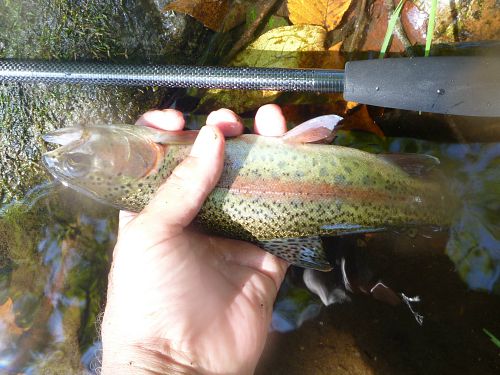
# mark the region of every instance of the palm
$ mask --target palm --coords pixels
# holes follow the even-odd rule
[[[247,371],[251,372],[262,350],[271,318],[272,306],[286,265],[257,247],[244,242],[203,235],[192,231],[183,231],[153,242],[150,238],[141,238],[145,232],[141,226],[132,221],[124,237],[119,238],[119,245],[115,251],[115,268],[121,267],[120,275],[128,275],[123,281],[113,276],[113,284],[119,284],[126,295],[112,295],[123,300],[114,302],[128,312],[122,315],[124,325],[131,321],[138,322],[144,315],[152,318],[128,328],[135,330],[133,340],[152,337],[169,343],[170,348],[191,358],[197,358],[199,367],[217,370],[218,364],[227,371],[229,363],[237,363],[241,371],[241,364],[246,362]],[[126,243],[128,247],[132,241],[140,241],[145,251],[120,253],[120,243]],[[132,267],[126,273],[123,268],[128,265]],[[142,275],[140,279],[132,278],[134,274]],[[196,348],[196,352],[190,352],[191,348]]]

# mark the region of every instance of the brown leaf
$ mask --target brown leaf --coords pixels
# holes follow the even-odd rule
[[[164,7],[163,11],[168,11],[172,10],[177,12],[184,13],[196,19],[202,23],[207,27],[215,31],[226,31],[234,27],[245,20],[246,5],[242,3],[232,4],[233,2],[229,0],[175,0]]]
[[[354,108],[344,120],[341,125],[341,130],[356,130],[363,131],[374,134],[378,136],[383,138],[384,134],[380,128],[371,117],[367,109],[366,105],[360,105]]]
[[[22,334],[25,330],[17,325],[15,321],[15,314],[13,310],[13,303],[11,298],[8,298],[6,302],[2,305],[0,305],[0,322],[6,329],[8,333],[14,336],[18,336]]]
[[[290,15],[289,17],[292,23],[297,24],[309,24],[322,26],[329,31],[335,29],[341,21],[344,14],[350,6],[352,0],[288,0],[288,8]]]

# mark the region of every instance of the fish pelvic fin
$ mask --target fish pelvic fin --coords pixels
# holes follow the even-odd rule
[[[261,240],[257,244],[265,250],[289,262],[294,265],[301,267],[315,269],[321,271],[330,271],[332,267],[325,255],[321,239],[317,236],[310,237],[288,238]]]

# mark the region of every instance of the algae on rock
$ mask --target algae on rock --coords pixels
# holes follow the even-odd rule
[[[193,22],[200,43],[196,46],[185,37],[186,31],[179,26],[171,27],[152,3],[138,0],[91,0],[87,1],[65,0],[0,0],[0,58],[84,60],[99,60],[144,62],[185,63],[196,60],[203,51],[203,40],[211,34]],[[74,85],[2,84],[0,90],[0,205],[21,197],[33,186],[47,177],[38,162],[46,147],[41,138],[42,134],[59,127],[100,123],[132,123],[143,111],[158,106],[166,90],[116,87],[103,87]],[[184,28],[190,28],[190,24],[184,23]]]

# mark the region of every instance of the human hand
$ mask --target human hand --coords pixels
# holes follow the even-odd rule
[[[249,243],[202,234],[190,229],[189,225],[218,180],[222,171],[224,147],[224,137],[242,134],[243,124],[233,112],[224,109],[209,114],[206,125],[200,132],[188,158],[180,164],[141,213],[121,212],[118,237],[109,278],[107,301],[102,327],[103,355],[102,374],[141,374],[252,374],[265,344],[275,298],[288,266],[286,262]],[[259,108],[255,120],[255,131],[261,135],[276,136],[286,132],[285,120],[279,108],[273,104]],[[170,130],[181,130],[185,124],[181,114],[175,110],[149,111],[138,120],[138,124]]]

